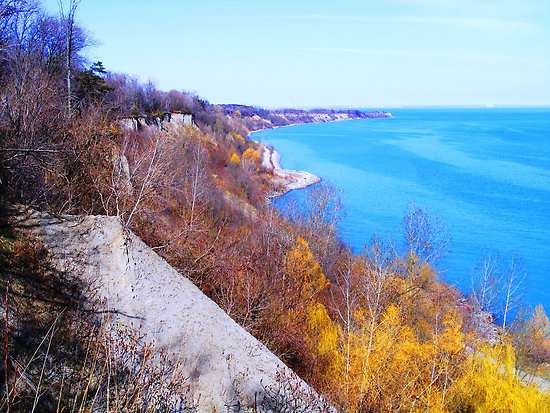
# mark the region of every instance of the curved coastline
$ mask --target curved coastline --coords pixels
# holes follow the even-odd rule
[[[264,169],[270,172],[273,176],[272,181],[276,189],[267,195],[268,199],[279,197],[293,190],[304,189],[321,181],[321,178],[309,172],[287,169],[282,168],[280,164],[280,154],[272,145],[268,145],[263,142],[253,140],[262,147],[262,153],[261,164]],[[310,122],[294,123],[278,126],[273,126],[250,131],[247,137],[252,140],[251,136],[256,133],[264,130],[282,128],[306,124],[311,124],[341,122],[362,119],[364,118],[344,117],[340,117],[335,119]],[[385,118],[392,118],[393,114],[390,112],[382,112]]]
[[[269,199],[275,198],[283,195],[293,190],[302,189],[306,188],[321,181],[321,178],[307,171],[301,171],[282,168],[280,164],[280,154],[275,148],[260,141],[255,141],[262,149],[261,166],[272,174],[272,182],[276,188],[266,197]],[[253,133],[261,131],[266,128],[250,132],[248,136],[250,138]],[[283,127],[294,126],[299,124],[281,126]],[[273,129],[278,127],[270,128],[268,129]]]

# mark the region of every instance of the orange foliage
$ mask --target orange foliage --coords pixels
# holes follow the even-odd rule
[[[286,272],[288,276],[287,283],[287,294],[293,299],[292,303],[295,308],[304,308],[312,302],[314,302],[318,294],[328,287],[329,283],[309,246],[308,242],[299,236],[294,247],[287,253],[286,260]]]
[[[257,163],[259,162],[261,157],[259,151],[251,147],[250,147],[245,150],[245,151],[242,156],[244,160],[245,159],[251,160],[252,162]]]
[[[241,160],[239,155],[235,152],[233,152],[230,157],[229,159],[229,163],[233,165],[237,165],[239,164]]]

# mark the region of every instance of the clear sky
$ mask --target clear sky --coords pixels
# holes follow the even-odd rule
[[[436,105],[550,105],[550,0],[249,0],[165,0],[161,1],[129,0],[82,0],[77,19],[93,36],[97,45],[86,52],[91,60],[102,60],[107,69],[133,74],[144,80],[152,80],[162,89],[181,89],[195,91],[212,102],[254,104],[272,107],[342,106],[381,107]],[[44,0],[47,9],[56,12],[58,0]]]

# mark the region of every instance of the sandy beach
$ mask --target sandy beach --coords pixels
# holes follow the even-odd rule
[[[269,171],[273,174],[273,181],[275,188],[274,192],[269,195],[269,198],[272,198],[283,195],[292,190],[302,189],[319,182],[320,178],[315,175],[305,171],[301,171],[285,169],[280,166],[280,155],[273,147],[260,143],[262,147],[262,167]]]

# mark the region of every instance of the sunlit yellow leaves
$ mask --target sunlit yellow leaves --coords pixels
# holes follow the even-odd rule
[[[360,297],[349,313],[333,307],[323,294],[329,283],[305,239],[299,238],[286,255],[285,272],[290,289],[287,295],[296,298],[287,316],[294,326],[303,325],[304,342],[308,353],[312,358],[311,371],[317,385],[347,412],[381,411],[436,412],[544,412],[549,401],[548,397],[533,387],[527,387],[517,378],[515,353],[510,345],[494,349],[489,347],[474,353],[475,347],[463,330],[463,315],[452,306],[452,294],[446,304],[435,300],[429,294],[445,294],[433,279],[433,271],[428,265],[417,265],[414,269],[415,277],[401,277],[390,273],[384,279],[384,287],[397,293],[398,300],[388,301],[377,309],[373,308],[374,296]],[[547,336],[548,319],[540,308],[525,328],[544,342]],[[365,270],[363,281],[369,289],[378,280]]]
[[[296,290],[302,302],[308,302],[317,294],[327,287],[329,283],[314,255],[310,249],[306,240],[300,237],[296,241],[295,245],[288,253],[286,259],[286,272],[291,279],[291,283]]]
[[[314,348],[314,353],[320,357],[325,357],[325,348],[319,355],[316,346],[312,343],[321,336],[327,339],[323,342],[327,345],[331,335],[327,333],[329,327],[327,314],[323,312],[319,299],[321,294],[329,284],[315,256],[310,249],[308,242],[299,236],[295,243],[288,251],[285,258],[284,276],[283,280],[284,286],[282,321],[283,327],[288,334],[299,335],[302,344]]]
[[[229,160],[230,164],[237,165],[239,164],[241,160],[239,156],[236,152],[233,152],[231,155]]]
[[[315,352],[316,356],[323,358],[326,362],[326,370],[322,373],[328,377],[336,375],[335,377],[340,377],[343,367],[343,354],[339,348],[342,338],[342,332],[340,326],[336,323],[332,321],[324,305],[320,303],[316,303],[309,306],[307,310],[307,324],[310,341],[310,346]]]
[[[240,134],[234,131],[231,131],[230,134],[231,137],[236,141],[242,144],[244,144],[246,143],[246,139]]]
[[[440,333],[434,332],[432,340],[420,341],[416,336],[414,330],[403,322],[400,308],[396,305],[389,305],[378,321],[369,317],[370,313],[361,308],[354,312],[354,327],[349,331],[341,328],[337,321],[332,319],[324,306],[320,304],[309,306],[308,317],[308,331],[312,348],[318,358],[324,361],[324,372],[332,393],[344,396],[342,402],[350,413],[356,411],[362,406],[369,406],[377,411],[403,410],[408,411],[444,411],[446,392],[451,383],[450,379],[460,372],[453,365],[455,355],[464,351],[464,339],[461,329],[460,318],[455,314],[450,313],[443,317]]]
[[[550,412],[550,395],[542,393],[538,388],[522,383],[515,369],[515,357],[513,349],[510,345],[492,347],[486,346],[478,352],[471,355],[466,362],[463,376],[458,380],[450,390],[451,395],[449,411],[469,411],[482,413],[503,412],[542,412]]]
[[[337,348],[339,336],[339,330],[335,323],[332,322],[323,304],[319,303],[315,303],[308,307],[307,320],[308,329],[316,338],[315,343],[318,355],[323,355],[337,351]]]
[[[443,333],[436,337],[437,341],[436,343],[440,348],[444,352],[451,355],[457,354],[463,351],[465,346],[463,333],[461,332],[462,324],[460,319],[456,313],[447,313],[443,319],[443,325],[444,329]]]
[[[259,151],[251,147],[248,147],[244,152],[242,157],[245,159],[249,160],[256,163],[260,161],[260,155]]]

